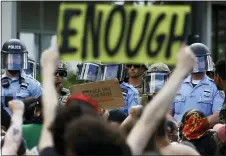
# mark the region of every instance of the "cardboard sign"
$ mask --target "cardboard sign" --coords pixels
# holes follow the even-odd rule
[[[148,6],[119,5],[99,4],[74,4],[62,3],[60,7],[58,26],[58,44],[60,48],[61,55],[61,59],[65,61],[105,62],[112,63],[148,63],[163,62],[169,65],[174,65],[176,60],[176,55],[181,44],[187,36],[187,28],[189,25],[190,6],[154,5],[152,7]]]
[[[91,97],[98,102],[100,108],[108,109],[115,108],[123,107],[125,106],[121,88],[117,79],[113,80],[110,80],[98,82],[89,83],[81,84],[73,86],[70,88],[71,94],[75,94],[82,93]]]

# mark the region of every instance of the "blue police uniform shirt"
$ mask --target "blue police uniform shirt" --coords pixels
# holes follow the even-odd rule
[[[174,118],[179,122],[180,122],[184,114],[188,111],[192,109],[194,109],[198,110],[202,112],[207,116],[213,115],[212,114],[217,111],[220,111],[223,105],[224,99],[224,95],[220,94],[220,93],[215,84],[213,80],[206,76],[194,87],[193,86],[191,82],[191,76],[188,76],[181,85],[181,86],[174,100],[174,102],[171,108],[173,110],[174,114]]]
[[[42,92],[40,83],[32,77],[28,75],[26,75],[24,71],[21,71],[21,78],[25,79],[24,80],[23,83],[28,87],[21,86],[21,84],[19,84],[19,77],[15,78],[11,78],[7,77],[6,72],[2,75],[1,76],[1,82],[3,78],[6,79],[8,79],[9,85],[8,89],[1,86],[1,98],[3,107],[11,116],[11,112],[7,106],[6,108],[5,101],[5,96],[11,96],[14,98],[12,99],[23,100],[28,97],[33,97],[37,98],[40,97]]]
[[[122,90],[123,95],[124,99],[125,107],[120,108],[120,110],[124,112],[127,115],[129,115],[130,110],[133,106],[140,105],[140,101],[139,98],[140,100],[139,94],[137,89],[127,83],[123,82],[120,85],[120,87]]]

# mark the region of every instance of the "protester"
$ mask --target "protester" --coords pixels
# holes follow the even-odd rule
[[[167,114],[167,110],[171,104],[178,88],[179,87],[181,82],[185,76],[189,73],[194,66],[195,62],[195,58],[191,51],[188,49],[183,47],[179,53],[178,56],[178,62],[175,70],[168,81],[160,91],[146,107],[143,112],[140,118],[132,129],[130,133],[127,138],[127,142],[131,149],[133,155],[138,155],[143,153],[146,146],[147,146],[148,142],[155,131],[161,122],[166,116],[165,115]],[[177,150],[177,154],[185,154],[198,155],[198,153],[186,146],[186,147],[179,145],[174,146],[170,146],[172,145],[161,148],[161,153],[168,155],[171,154],[175,154]],[[168,88],[172,89],[169,92]]]
[[[65,135],[65,143],[67,148],[67,155],[73,155],[71,156],[80,155],[131,155],[130,149],[129,148],[124,139],[117,129],[115,129],[110,126],[109,126],[104,122],[92,116],[87,116],[85,115],[73,121],[68,125]]]
[[[207,118],[203,112],[195,110],[191,110],[187,112],[186,112],[182,118],[182,124],[180,129],[181,129],[182,136],[182,140],[189,141],[194,144],[197,149],[201,155],[214,155],[216,151],[217,147],[217,144],[214,137],[214,132],[210,131],[209,128],[209,123]]]
[[[22,130],[23,136],[26,142],[27,146],[28,149],[30,150],[36,146],[37,146],[40,138],[42,127],[43,118],[42,115],[42,104],[41,100],[34,102],[34,109],[33,116],[30,122],[30,124],[23,125]]]
[[[56,53],[57,49],[49,49],[43,53],[41,61],[43,67],[46,66],[43,70],[43,75],[45,75],[43,78],[43,94],[44,92],[43,99],[44,109],[43,114],[44,112],[44,117],[43,128],[39,145],[40,155],[62,155],[66,154],[68,148],[72,152],[74,151],[70,143],[66,143],[67,146],[65,148],[62,138],[65,135],[64,130],[70,121],[80,119],[78,118],[84,113],[88,114],[92,116],[99,122],[98,117],[93,114],[94,113],[97,115],[98,108],[96,103],[89,98],[83,95],[72,95],[68,100],[66,106],[62,107],[63,111],[57,112],[56,119],[54,113],[57,107],[57,95],[54,91],[53,76],[54,68],[54,63],[58,56],[53,54]],[[104,130],[104,126],[102,129],[100,126],[96,125],[98,127],[97,130]],[[80,100],[88,104],[84,105],[79,103]],[[54,131],[48,130],[53,122],[52,130]],[[110,140],[114,141],[113,139],[115,135],[108,133],[113,136]],[[51,58],[49,58],[50,55],[55,55]],[[47,93],[51,93],[47,97]],[[104,144],[103,140],[101,144]],[[88,147],[87,145],[83,148]],[[88,128],[89,131],[92,130]],[[127,145],[124,143],[125,147]],[[54,145],[55,143],[55,149],[53,145]],[[100,148],[102,146],[97,146]],[[104,154],[109,154],[108,152]],[[74,110],[72,109],[74,106]],[[77,111],[75,110],[77,107]],[[82,126],[85,128],[87,127]],[[87,112],[84,111],[87,110]],[[71,111],[71,113],[68,112]],[[82,127],[77,127],[80,128]],[[104,150],[99,150],[102,151]],[[77,115],[77,119],[76,118]]]
[[[178,142],[179,140],[179,136],[178,127],[176,122],[172,120],[168,120],[167,123],[168,136],[171,143],[172,142]]]
[[[225,60],[219,60],[216,64],[215,68],[216,68],[214,79],[215,82],[217,87],[219,90],[223,90],[224,92],[224,97],[226,93],[226,67],[225,67],[226,65]],[[226,124],[226,98],[225,98],[223,107],[222,108],[220,112],[220,122]],[[221,94],[223,94],[222,91]]]
[[[72,95],[68,98],[64,106],[59,105],[57,90],[54,81],[57,61],[59,53],[57,48],[52,47],[43,52],[41,59],[43,82],[43,92],[42,103],[30,104],[29,106],[35,108],[34,115],[31,120],[31,124],[23,126],[23,134],[29,150],[26,154],[55,155],[138,155],[142,154],[173,155],[203,155],[223,153],[222,148],[225,147],[225,136],[221,135],[226,130],[222,128],[216,129],[217,134],[210,130],[210,122],[203,112],[191,110],[187,112],[183,117],[181,127],[182,143],[177,143],[178,140],[177,125],[174,120],[169,120],[167,114],[169,108],[173,101],[179,87],[185,76],[191,71],[195,64],[195,58],[190,48],[182,47],[178,55],[178,62],[174,71],[161,89],[146,106],[137,105],[131,108],[127,119],[125,114],[119,110],[110,110],[107,115],[99,112],[100,109],[97,102],[88,96],[81,94]],[[12,127],[15,123],[13,122],[6,133],[5,138],[0,142],[4,142],[2,149],[5,154],[25,154],[26,146],[22,138],[22,128],[23,114],[21,108],[18,114],[13,111],[12,121],[17,121],[15,126],[20,127],[18,130],[18,135],[14,143],[10,144],[13,135],[12,131]],[[218,149],[214,136],[214,133],[218,136],[220,141]],[[32,129],[31,125],[40,125],[37,131]],[[193,125],[194,120],[196,125],[192,131],[190,131]],[[21,145],[23,150],[18,150]],[[108,117],[103,119],[101,115]],[[36,146],[39,140],[38,148]],[[8,105],[11,107],[11,103]]]
[[[53,136],[53,140],[55,147],[56,152],[61,155],[64,155],[66,151],[65,150],[63,138],[65,133],[66,127],[69,123],[71,121],[78,118],[84,114],[92,115],[93,116],[97,117],[98,107],[97,103],[90,98],[82,94],[78,94],[80,95],[73,95],[70,97],[69,98],[65,106],[59,106],[57,109],[57,113],[55,118],[51,127],[51,131]]]

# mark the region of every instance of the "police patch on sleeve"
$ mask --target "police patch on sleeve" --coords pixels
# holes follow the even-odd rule
[[[224,100],[225,97],[225,95],[224,91],[219,91],[220,98],[221,96]]]

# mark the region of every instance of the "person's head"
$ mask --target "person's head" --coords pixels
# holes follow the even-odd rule
[[[162,63],[154,63],[156,64],[152,64],[148,69],[145,75],[145,92],[149,95],[153,95],[157,93],[164,85],[168,79],[171,72],[169,68],[166,64]]]
[[[128,76],[131,78],[135,78],[142,77],[144,73],[148,68],[146,64],[127,64],[126,67],[127,65],[128,72]]]
[[[34,116],[32,120],[32,122],[38,124],[42,124],[43,120],[42,105],[42,103],[41,96],[36,103],[34,107]]]
[[[62,62],[58,62],[57,67],[57,69],[55,73],[55,82],[56,86],[61,85],[63,81],[63,78],[66,77],[67,77],[67,68],[66,63]]]
[[[220,60],[216,63],[215,68],[216,69],[215,72],[214,81],[216,85],[219,90],[224,90],[225,92],[226,88],[224,88],[226,85],[225,86],[226,80],[226,74],[224,73],[226,73],[225,69],[226,71],[225,67],[226,65],[225,61],[226,63],[225,59],[221,60]]]
[[[32,122],[33,123],[37,123],[36,121],[38,121],[38,123],[43,123],[42,122],[41,108],[40,110],[39,107],[41,107],[42,103],[41,96],[39,98],[35,98],[31,97],[25,98],[23,101],[25,105],[25,109],[24,114],[25,122],[23,123],[28,123]],[[37,109],[37,114],[36,111],[36,107]],[[39,121],[37,120],[35,119],[39,119]],[[39,118],[36,118],[37,117]]]
[[[57,113],[54,121],[52,125],[51,130],[53,134],[53,139],[57,153],[61,155],[65,155],[65,150],[63,140],[63,136],[65,132],[66,127],[69,123],[71,121],[80,117],[81,115],[86,114],[91,115],[97,117],[98,115],[97,116],[98,105],[91,98],[84,95],[79,94],[77,95],[73,95],[70,97],[69,98],[65,106],[58,106]]]
[[[28,56],[28,52],[25,45],[21,40],[17,39],[10,39],[4,43],[1,50],[1,58],[2,68],[6,70],[7,70],[8,76],[14,77],[19,75],[21,69],[27,69]]]
[[[182,123],[180,127],[180,131],[183,140],[195,140],[200,138],[205,135],[209,128],[209,125],[208,120],[204,113],[200,111],[196,110],[192,109],[194,110],[187,111],[183,116],[181,122]]]
[[[111,125],[120,126],[121,124],[126,118],[127,117],[125,113],[118,109],[114,109],[109,111],[108,121],[109,121]]]
[[[79,118],[70,122],[70,124],[68,125],[64,134],[64,141],[66,150],[68,155],[74,156],[75,155],[131,155],[130,149],[129,148],[125,141],[125,138],[115,129],[110,126],[100,118],[96,118],[92,116],[86,115],[84,115]]]
[[[178,127],[176,122],[171,120],[167,120],[167,124],[168,136],[171,142],[178,142],[179,138],[178,131]]]
[[[196,75],[200,74],[201,75],[207,71],[212,71],[213,69],[213,62],[211,56],[211,54],[208,47],[205,45],[201,43],[194,43],[189,46],[189,47],[193,52],[195,55],[197,59],[197,63],[195,67],[192,72],[192,74]]]

